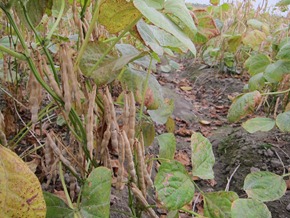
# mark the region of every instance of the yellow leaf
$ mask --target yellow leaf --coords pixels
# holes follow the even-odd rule
[[[46,216],[46,205],[43,196],[40,184],[36,176],[31,171],[28,167],[15,153],[8,149],[0,145],[0,217],[36,217],[41,218]]]
[[[189,91],[193,89],[192,87],[186,86],[181,86],[183,87],[179,87],[184,91]]]
[[[210,125],[211,122],[206,120],[200,120],[199,122],[204,125]]]

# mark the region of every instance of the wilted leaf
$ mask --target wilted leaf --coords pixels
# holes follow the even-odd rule
[[[155,127],[153,123],[151,122],[142,122],[141,125],[142,132],[143,134],[144,142],[144,146],[149,146],[153,143],[155,136]]]
[[[231,218],[231,208],[232,202],[233,202],[239,198],[237,194],[234,192],[229,192],[222,191],[218,192],[210,192],[206,193],[203,195],[204,199],[204,215],[208,217],[221,218]]]
[[[227,117],[229,122],[236,122],[238,121],[247,115],[253,112],[256,106],[258,106],[260,102],[262,97],[259,91],[255,91],[253,92],[247,93],[235,99],[230,108],[228,112],[228,116]]]
[[[280,82],[282,79],[284,74],[289,73],[290,73],[290,60],[279,60],[277,61],[267,66],[267,67],[265,70],[264,76],[268,82],[275,83]]]
[[[259,201],[254,200],[250,199],[238,199],[234,201],[232,205],[231,212],[232,218],[246,218],[244,217],[251,218],[270,218],[272,217],[270,212],[266,205]]]
[[[173,118],[169,117],[166,123],[166,128],[167,132],[172,133],[174,133],[175,129],[175,122]]]
[[[99,15],[98,19],[100,24],[104,25],[109,32],[112,33],[116,33],[122,30],[123,30],[135,20],[140,14],[140,13],[134,6],[134,5],[132,1],[123,1],[107,0],[103,0],[99,2]]]
[[[165,133],[156,137],[158,141],[159,147],[159,157],[162,158],[170,160],[172,160],[174,157],[175,152],[176,148],[176,139],[173,133]]]
[[[52,194],[48,192],[43,192],[47,208],[47,211],[46,218],[70,218],[74,216],[74,212],[73,209],[69,208],[65,202],[61,199],[53,194]]]
[[[192,163],[192,172],[193,176],[197,176],[203,179],[213,179],[214,177],[213,166],[215,162],[215,160],[214,155],[212,150],[212,146],[209,140],[206,138],[200,133],[193,133],[191,137]]]
[[[262,31],[267,34],[269,34],[269,25],[260,21],[256,19],[250,19],[247,21],[247,25],[248,25],[254,29],[256,29]]]
[[[166,208],[170,210],[179,209],[192,200],[193,196],[194,196],[195,188],[186,170],[182,164],[176,161],[171,161],[169,162],[164,162],[162,163],[156,176],[155,183],[156,190],[159,198]]]
[[[196,49],[194,45],[191,41],[174,23],[167,17],[165,15],[158,11],[154,8],[149,6],[146,2],[149,2],[149,0],[145,1],[141,0],[133,0],[135,7],[148,19],[155,25],[165,30],[173,35],[190,50],[193,54],[194,55],[196,55]]]
[[[152,120],[158,124],[162,124],[162,125],[166,123],[168,119],[172,114],[174,109],[174,101],[171,99],[165,99],[165,100],[160,106],[157,110],[148,110],[148,113],[152,119]]]
[[[180,89],[182,89],[184,91],[189,91],[193,89],[193,87],[187,86],[181,86]]]
[[[238,35],[234,35],[227,38],[227,44],[229,51],[230,52],[235,53],[240,45],[241,45],[242,40],[242,36],[240,34]]]
[[[245,35],[242,41],[243,41],[244,44],[250,46],[252,49],[257,50],[258,50],[263,41],[267,40],[266,39],[266,34],[264,32],[257,30],[251,30],[253,31],[248,31]]]
[[[126,88],[134,93],[136,101],[141,104],[143,100],[143,88],[144,90],[146,80],[147,72],[143,71],[136,70],[132,68],[129,68],[123,72],[118,78],[118,79],[122,84],[124,88]],[[153,110],[158,108],[163,105],[164,100],[163,95],[162,88],[154,76],[150,74],[149,78],[148,85],[146,92],[148,94],[150,94],[150,100],[148,97],[146,107]]]
[[[267,67],[271,62],[270,63],[270,59],[267,55],[261,54],[257,54],[249,57],[246,61],[244,65],[246,69],[248,69],[250,75],[252,76],[256,74],[263,73]]]
[[[250,91],[259,90],[263,89],[264,85],[265,87],[266,78],[265,80],[264,75],[263,73],[259,73],[251,77],[248,83],[249,92]]]
[[[275,120],[274,120],[270,118],[260,117],[255,117],[257,118],[250,119],[243,123],[242,126],[244,129],[250,133],[254,133],[258,131],[264,131],[266,132],[271,130],[275,125]]]
[[[276,120],[276,124],[280,130],[286,132],[290,132],[290,111],[288,111],[283,113],[282,113],[277,116]]]
[[[45,217],[46,213],[46,207],[41,188],[40,184],[37,178],[34,174],[28,167],[15,153],[8,149],[0,145],[0,209],[1,217]]]
[[[244,186],[243,188],[246,192],[249,197],[263,202],[272,201],[276,200],[280,198],[285,194],[286,190],[286,183],[282,177],[270,172],[266,171],[260,171],[252,173],[251,173],[247,175],[244,182]]]
[[[93,170],[87,179],[84,185],[81,204],[80,209],[81,214],[85,217],[96,217],[98,218],[109,217],[110,213],[110,206],[111,184],[111,172],[108,168],[102,167],[98,167]]]

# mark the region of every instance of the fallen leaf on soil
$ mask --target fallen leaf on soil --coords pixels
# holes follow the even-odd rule
[[[204,125],[210,125],[211,122],[206,120],[200,120],[199,122]]]
[[[31,171],[34,173],[35,173],[37,168],[40,163],[40,159],[38,158],[36,158],[31,161],[30,162],[26,162],[26,163]]]
[[[290,180],[286,180],[287,190],[290,190]]]
[[[214,187],[217,183],[214,179],[210,179],[209,181],[208,179],[208,183],[209,183],[211,187]]]
[[[193,87],[187,86],[181,86],[180,89],[184,91],[189,91],[193,89]]]
[[[192,164],[191,163],[189,156],[186,151],[180,150],[175,154],[175,155],[174,159],[178,161],[184,165],[184,166],[188,166]]]
[[[192,130],[189,130],[184,127],[183,127],[179,129],[174,133],[176,134],[180,136],[186,137],[184,136],[190,136],[192,134]]]
[[[55,191],[51,194],[53,194],[61,199],[68,205],[67,199],[64,191],[60,191],[54,190]]]

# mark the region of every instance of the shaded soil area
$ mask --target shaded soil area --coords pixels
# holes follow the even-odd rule
[[[174,119],[176,123],[177,150],[175,158],[182,162],[186,167],[190,169],[190,158],[191,154],[190,145],[190,136],[193,131],[200,132],[210,140],[213,146],[216,162],[214,167],[215,177],[214,181],[197,181],[197,184],[201,186],[205,191],[218,191],[227,189],[237,192],[242,199],[248,197],[243,190],[243,183],[246,176],[251,172],[260,170],[263,171],[269,171],[281,175],[290,171],[290,135],[286,133],[282,133],[278,130],[274,129],[269,132],[259,132],[254,134],[250,134],[240,127],[241,123],[233,124],[227,122],[227,112],[231,104],[231,100],[237,93],[241,92],[247,79],[240,75],[233,75],[218,73],[216,69],[207,69],[199,70],[200,66],[188,65],[182,71],[178,71],[168,74],[162,73],[157,76],[168,98],[173,98],[175,101]],[[285,218],[290,217],[290,192],[289,189],[282,198],[276,201],[267,203],[273,218]],[[159,148],[156,144],[154,149],[152,148],[151,152]],[[160,134],[163,131],[161,127]]]

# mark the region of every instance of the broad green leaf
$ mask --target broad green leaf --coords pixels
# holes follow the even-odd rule
[[[229,122],[236,122],[254,111],[255,107],[258,106],[260,102],[262,97],[259,91],[255,91],[253,92],[247,93],[241,96],[240,96],[234,100],[228,112],[228,113],[227,117]]]
[[[206,193],[203,195],[204,199],[204,215],[208,217],[221,218],[231,218],[231,210],[232,202],[233,202],[239,198],[237,194],[234,192],[229,192],[222,191],[218,192],[210,192]]]
[[[250,133],[254,133],[258,131],[262,131],[266,132],[272,130],[275,125],[275,120],[274,120],[270,118],[260,117],[255,117],[257,118],[250,119],[243,123],[242,126],[244,129]]]
[[[158,141],[159,147],[159,157],[162,158],[166,159],[171,160],[175,157],[174,156],[176,149],[176,139],[173,133],[165,133],[156,137]]]
[[[258,90],[262,90],[265,85],[266,79],[264,78],[264,74],[262,73],[258,73],[251,77],[248,83],[249,87],[249,90],[252,91]]]
[[[148,19],[155,25],[165,30],[173,35],[189,49],[193,54],[194,55],[196,55],[196,49],[194,45],[191,41],[174,23],[167,17],[160,12],[156,10],[156,9],[149,6],[142,0],[133,0],[135,7]]]
[[[251,30],[253,31],[248,31],[245,35],[242,41],[243,41],[244,44],[251,47],[252,49],[257,50],[258,50],[263,41],[267,40],[265,39],[267,38],[265,33],[259,30]]]
[[[29,27],[28,23],[26,19],[25,13],[27,13],[27,15],[29,18],[33,26],[34,27],[35,27],[41,22],[42,18],[45,13],[50,14],[51,12],[52,7],[53,3],[53,0],[44,0],[46,1],[40,0],[29,0],[25,1],[18,1],[15,3],[15,7],[14,7],[17,14],[21,20],[26,26],[27,27]],[[23,8],[21,2],[22,2],[25,8],[25,11]]]
[[[99,15],[98,19],[100,24],[104,25],[109,32],[112,33],[117,33],[122,30],[123,30],[135,20],[140,14],[140,13],[134,6],[133,2],[131,1],[126,1],[106,0],[101,0],[99,3]]]
[[[212,150],[212,146],[209,140],[206,138],[200,133],[193,133],[191,137],[191,146],[192,154],[191,158],[192,164],[192,172],[193,176],[197,176],[203,179],[213,179],[214,177],[213,166],[215,162],[215,160],[214,155]]]
[[[56,196],[48,192],[43,192],[44,198],[46,203],[47,211],[46,218],[70,218],[74,216],[74,211],[70,208],[67,205],[63,200]]]
[[[166,98],[164,102],[160,104],[159,108],[156,110],[148,110],[148,113],[154,122],[155,122],[162,125],[166,123],[168,119],[172,114],[174,109],[174,100],[170,99],[171,100],[167,99]]]
[[[275,5],[278,6],[286,6],[290,5],[290,0],[281,0]]]
[[[118,78],[118,79],[122,84],[124,88],[126,88],[134,93],[136,101],[141,104],[143,100],[143,91],[145,86],[147,73],[148,72],[136,70],[132,68],[129,68],[123,72]],[[163,105],[164,100],[163,95],[162,88],[154,76],[150,74],[149,78],[148,85],[146,92],[145,101],[145,106],[149,109],[156,109]]]
[[[141,37],[146,45],[150,47],[153,51],[159,55],[163,55],[164,52],[162,47],[161,47],[159,43],[155,37],[154,34],[151,29],[149,25],[145,23],[143,19],[141,19],[137,24],[137,29]]]
[[[263,73],[267,67],[271,62],[270,63],[270,59],[267,55],[261,54],[257,54],[249,57],[246,61],[244,65],[247,70],[248,70],[250,75],[252,76],[257,74],[259,73]]]
[[[289,42],[285,44],[284,44],[279,51],[276,57],[279,59],[285,59],[290,60],[290,42]]]
[[[144,141],[144,146],[149,146],[153,143],[155,136],[155,125],[151,122],[145,122],[145,121],[141,123],[141,127],[143,135]]]
[[[118,44],[117,43],[116,48],[121,52],[122,56],[139,55],[140,53],[140,51],[138,50],[133,46],[129,44]],[[133,63],[144,67],[147,68],[152,67],[150,68],[154,71],[156,71],[156,64],[157,64],[156,60],[152,59],[154,60],[150,61],[150,57],[148,55],[146,56],[145,56],[133,61]],[[150,64],[151,61],[151,66]]]
[[[270,218],[272,217],[270,212],[266,205],[261,202],[255,200],[249,199],[238,199],[234,201],[232,205],[231,212],[232,218]]]
[[[160,167],[155,180],[155,185],[158,197],[167,209],[172,210],[179,209],[181,208],[193,199],[195,188],[184,166],[180,163],[176,161],[171,161],[169,162],[163,162]]]
[[[276,120],[276,124],[281,131],[286,132],[290,132],[290,111],[288,111],[283,113],[282,113],[277,116]]]
[[[46,209],[45,200],[44,200],[41,187],[37,177],[35,175],[29,168],[15,153],[1,145],[0,146],[0,211],[1,217],[45,217],[46,213]]]
[[[275,83],[280,82],[282,79],[284,74],[290,73],[290,60],[279,60],[277,61],[267,66],[267,67],[265,70],[264,76],[268,82]]]
[[[220,0],[210,0],[210,3],[215,6],[217,6],[220,2]]]
[[[111,175],[111,171],[107,168],[103,167],[98,167],[93,170],[85,182],[83,191],[82,195],[82,199],[80,208],[80,212],[84,217],[89,218],[104,218],[109,217],[110,213],[110,205],[111,185],[112,179]]]
[[[93,79],[98,86],[100,86],[111,82],[117,77],[120,72],[121,69],[127,64],[139,56],[142,57],[141,53],[136,53],[136,52],[131,54],[119,57],[115,55],[115,56],[111,57],[111,56],[104,59],[104,60],[97,69],[91,72],[92,67],[93,67],[102,55],[106,46],[101,44],[91,43],[89,43],[89,45],[85,51],[80,63],[80,68],[83,74]]]
[[[180,20],[183,24],[187,26],[190,31],[195,34],[197,30],[197,29],[194,23],[193,19],[190,14],[189,11],[186,6],[184,0],[166,0],[164,6],[165,12],[172,14]]]
[[[152,7],[158,10],[161,9],[165,8],[164,7],[164,4],[165,0],[144,0],[148,6]]]
[[[260,172],[249,173],[245,179],[244,184],[243,190],[244,189],[249,197],[263,202],[272,201],[276,200],[282,197],[285,193],[287,188],[286,183],[283,178],[283,177],[267,171],[258,171]]]
[[[256,29],[262,31],[267,34],[269,34],[269,25],[260,21],[256,19],[250,19],[247,21],[247,25],[248,25],[254,29]]]

